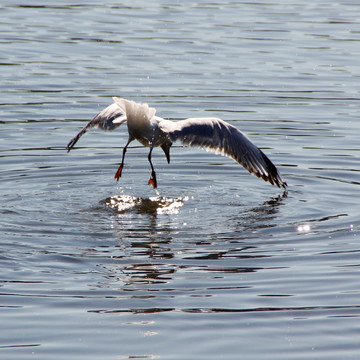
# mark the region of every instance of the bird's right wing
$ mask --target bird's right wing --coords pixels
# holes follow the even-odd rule
[[[104,130],[113,130],[119,126],[123,123],[127,121],[126,116],[117,104],[113,103],[97,114],[88,124],[84,126],[76,136],[68,143],[67,148],[68,153],[73,147],[82,135],[92,128],[98,128]]]
[[[266,181],[268,181],[272,184],[286,188],[286,183],[275,166],[265,154],[243,133],[238,129],[230,124],[218,118],[190,118],[185,120],[174,122],[166,120],[161,121],[159,125],[163,132],[167,133],[171,141],[180,140],[184,145],[204,148],[211,151],[217,152],[232,158],[252,173]]]

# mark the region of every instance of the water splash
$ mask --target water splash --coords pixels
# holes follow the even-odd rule
[[[129,195],[123,194],[121,195],[115,195],[105,200],[106,205],[120,213],[124,213],[130,211],[135,211],[139,213],[158,214],[175,214],[179,213],[180,209],[189,198],[188,197],[178,198],[163,197],[159,195],[147,198],[137,197]]]

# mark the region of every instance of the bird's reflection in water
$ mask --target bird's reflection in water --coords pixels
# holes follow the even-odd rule
[[[285,205],[284,199],[287,197],[287,192],[284,192],[283,194],[276,197],[270,199],[255,207],[252,207],[247,210],[239,212],[239,214],[231,218],[234,227],[237,232],[249,231],[253,233],[265,228],[272,228],[277,226],[276,219],[280,206]],[[237,204],[232,204],[235,206]]]
[[[108,207],[114,211],[113,225],[120,247],[124,250],[120,257],[112,256],[111,272],[116,272],[126,288],[134,289],[145,286],[170,283],[175,280],[174,274],[180,271],[185,278],[195,270],[205,276],[220,276],[217,274],[252,272],[262,270],[261,255],[256,249],[260,244],[257,240],[254,244],[252,241],[257,232],[276,227],[276,219],[280,206],[285,204],[286,194],[275,198],[271,198],[261,204],[254,207],[244,206],[240,203],[233,202],[227,205],[234,209],[227,215],[218,214],[219,220],[226,223],[221,226],[225,230],[214,233],[206,233],[206,223],[201,223],[201,216],[195,215],[200,218],[198,226],[194,226],[194,220],[184,227],[182,222],[184,218],[180,210],[190,198],[169,198],[160,196],[144,198],[124,194],[111,196],[105,202]],[[190,220],[185,211],[185,219]]]
[[[172,198],[158,195],[153,197],[137,197],[125,194],[110,196],[105,201],[106,206],[114,211],[115,215],[113,224],[115,232],[124,251],[127,256],[133,259],[160,259],[171,259],[174,255],[174,249],[168,245],[171,243],[174,233],[178,232],[178,224],[173,216],[179,213],[180,209],[189,198],[185,197]]]

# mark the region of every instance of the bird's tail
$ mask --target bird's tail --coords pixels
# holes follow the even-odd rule
[[[149,120],[155,115],[156,111],[156,109],[148,106],[148,104],[144,103],[137,103],[133,101],[121,98],[115,97],[113,97],[114,102],[118,105],[122,112],[125,114],[128,119],[132,117],[140,118],[144,118],[148,120]]]

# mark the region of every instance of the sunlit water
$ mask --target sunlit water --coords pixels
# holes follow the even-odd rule
[[[0,357],[6,359],[157,359],[358,359],[360,326],[359,165],[359,67],[360,43],[359,6],[354,2],[317,2],[195,2],[135,1],[130,2],[62,1],[46,6],[41,2],[3,1],[0,7],[0,71],[1,81],[0,155],[1,159]],[[161,117],[177,120],[193,116],[219,116],[244,131],[276,164],[289,185],[288,194],[251,175],[232,160],[197,149],[183,148],[177,145],[171,148],[171,161],[168,165],[160,148],[152,152],[158,178],[158,193],[147,185],[150,173],[146,149],[134,144],[128,151],[122,177],[118,183],[113,179],[128,135],[124,126],[109,134],[95,130],[83,136],[71,153],[66,153],[65,145],[89,119],[110,103],[113,95],[150,103]]]
[[[180,208],[184,205],[184,201],[188,200],[188,197],[182,198],[168,198],[159,196],[155,196],[148,198],[138,198],[133,196],[127,195],[116,195],[106,199],[106,205],[113,209],[117,210],[121,214],[125,213],[129,211],[133,210],[144,213],[150,213],[154,215],[159,214],[179,214]]]

